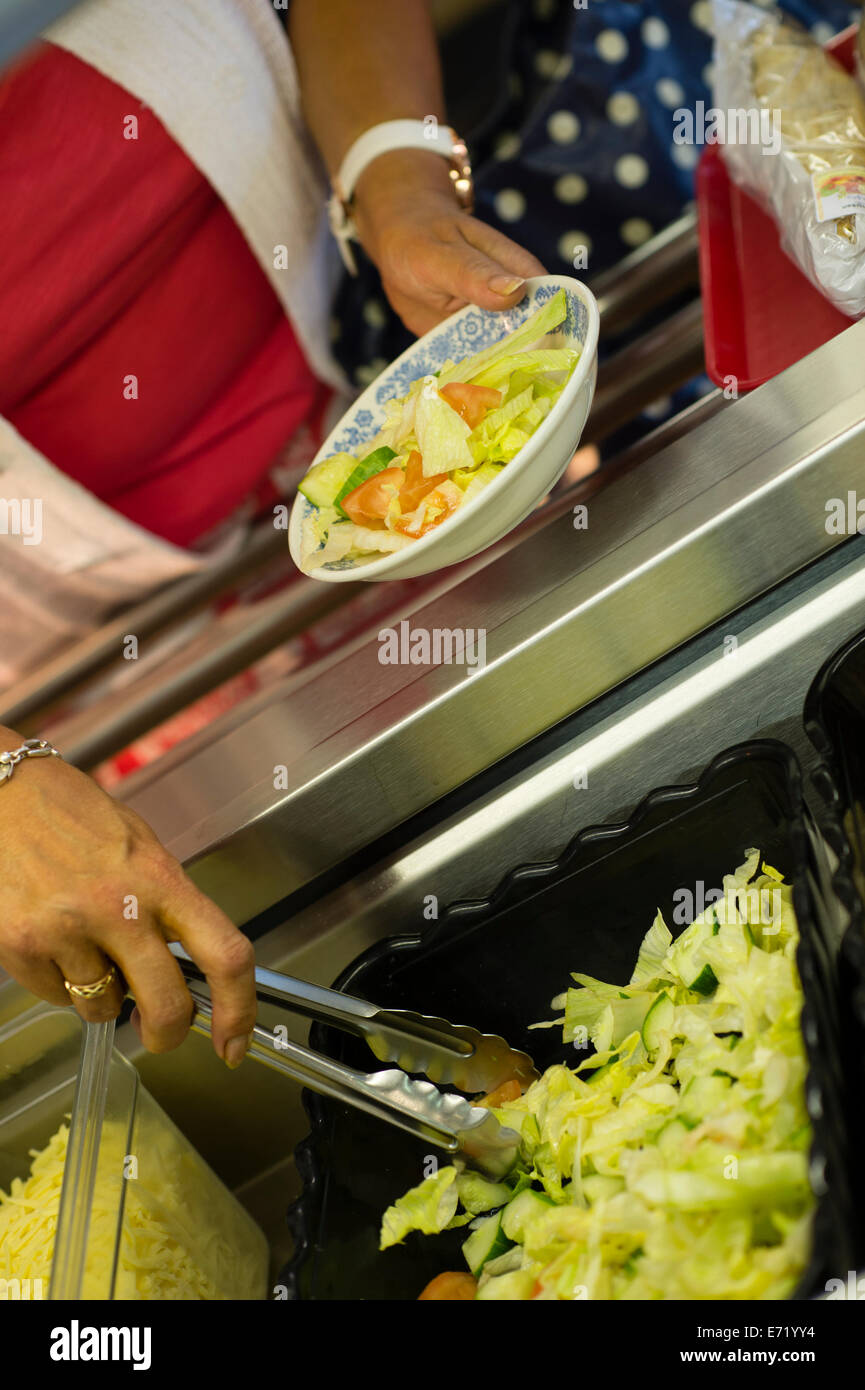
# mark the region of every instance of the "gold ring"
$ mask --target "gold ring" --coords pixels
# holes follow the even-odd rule
[[[87,984],[75,984],[64,978],[64,985],[69,994],[77,998],[86,999],[92,999],[100,996],[106,992],[117,977],[117,968],[112,965],[108,972],[97,981]]]

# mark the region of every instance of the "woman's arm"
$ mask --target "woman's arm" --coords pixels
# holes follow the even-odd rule
[[[92,1000],[70,997],[63,983],[90,984],[102,979],[113,963],[120,968],[137,1002],[133,1020],[146,1047],[153,1051],[168,1050],[183,1041],[192,1018],[192,1000],[167,942],[178,940],[206,973],[214,1002],[213,1046],[229,1065],[237,1065],[246,1052],[256,1012],[252,945],[215,904],[199,891],[141,818],[101,790],[92,779],[55,756],[21,761],[0,789],[0,963],[16,980],[37,995],[61,1006],[73,1003],[84,1018],[99,1022],[119,1013],[124,991],[118,982]],[[24,740],[17,733],[0,725],[0,751],[17,749]]]
[[[523,297],[522,279],[544,271],[538,259],[497,231],[467,214],[459,207],[444,158],[432,152],[405,150],[382,154],[364,170],[354,194],[354,216],[362,242],[379,269],[388,298],[409,328],[420,334],[468,301],[490,309],[509,307]],[[397,118],[445,117],[437,44],[425,0],[293,0],[288,26],[299,73],[305,117],[332,175],[355,139],[373,125]]]

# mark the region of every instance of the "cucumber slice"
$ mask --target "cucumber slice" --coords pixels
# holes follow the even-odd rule
[[[606,1076],[619,1059],[618,1052],[609,1058],[604,1064],[592,1070],[589,1070],[582,1074],[587,1083],[591,1084]]]
[[[647,1012],[641,1032],[642,1041],[650,1054],[657,1053],[660,1047],[662,1035],[669,1034],[674,1014],[675,1007],[668,993],[664,991],[656,999]]]
[[[338,493],[358,465],[355,456],[345,453],[338,453],[312,466],[300,483],[298,489],[314,506],[321,508],[333,506]]]
[[[507,1204],[513,1196],[510,1188],[505,1183],[495,1183],[475,1172],[464,1172],[457,1177],[457,1185],[460,1201],[467,1211],[476,1216],[488,1213]]]
[[[388,466],[396,456],[395,451],[388,446],[381,446],[359,462],[353,461],[355,466],[349,476],[345,480],[335,496],[334,503],[339,511],[346,516],[341,505],[342,501],[352,492],[364,482]]]
[[[487,1218],[467,1239],[461,1247],[471,1273],[477,1278],[487,1261],[497,1258],[508,1251],[513,1244],[502,1232],[501,1212]]]
[[[718,982],[713,969],[705,962],[704,949],[714,934],[714,920],[696,920],[677,938],[670,950],[670,960],[673,970],[687,987],[703,995],[710,995],[717,987]]]
[[[712,994],[718,988],[718,980],[711,966],[712,965],[705,964],[697,976],[688,986],[688,988],[704,996]]]
[[[501,1214],[501,1228],[504,1234],[509,1240],[519,1242],[523,1240],[527,1224],[538,1216],[546,1212],[557,1204],[551,1198],[532,1189],[528,1189],[514,1197]]]

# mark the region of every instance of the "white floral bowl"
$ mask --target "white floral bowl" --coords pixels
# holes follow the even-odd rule
[[[562,287],[568,302],[567,318],[549,339],[555,345],[580,348],[581,356],[557,403],[520,452],[482,492],[427,535],[393,554],[366,560],[341,560],[315,568],[309,576],[329,583],[414,577],[460,562],[495,543],[526,518],[562,475],[577,447],[592,403],[596,381],[599,316],[595,298],[584,284],[570,277],[549,275],[528,280],[526,297],[513,309],[495,313],[469,305],[423,336],[378,376],[349,409],[316,455],[316,463],[338,452],[362,453],[363,446],[373,440],[385,423],[384,404],[407,393],[414,380],[437,371],[448,358],[457,363],[517,328]],[[315,508],[298,493],[291,514],[288,539],[291,556],[300,568],[302,522]]]

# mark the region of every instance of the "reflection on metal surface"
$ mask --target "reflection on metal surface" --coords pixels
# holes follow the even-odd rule
[[[631,420],[636,414],[664,396],[668,396],[704,370],[702,308],[699,300],[695,300],[607,360],[599,371],[598,384],[590,417],[583,435],[583,442],[599,442]]]
[[[699,285],[697,216],[693,211],[684,215],[603,274],[592,278],[589,285],[598,300],[602,336],[619,332],[651,309],[667,301],[682,290]]]
[[[555,859],[575,834],[589,825],[625,819],[652,787],[687,781],[726,745],[763,736],[781,737],[792,746],[806,769],[815,765],[815,752],[803,732],[802,709],[807,689],[825,658],[865,624],[865,542],[856,542],[853,559],[792,598],[779,591],[779,602],[758,618],[746,609],[695,647],[705,648],[684,661],[674,656],[582,714],[579,731],[523,773],[508,779],[468,807],[297,914],[255,943],[259,962],[328,984],[357,954],[386,935],[418,931],[423,925],[424,900],[434,893],[440,904],[487,897],[514,863]]]
[[[355,585],[328,586],[300,577],[287,588],[255,604],[234,606],[208,624],[206,630],[181,650],[152,667],[127,689],[112,692],[94,705],[51,728],[67,760],[87,770],[124,747],[129,742],[239,672],[283,642],[305,630],[346,602],[358,591]],[[334,596],[333,589],[346,591]],[[129,617],[123,618],[128,630]]]
[[[147,599],[124,610],[123,614],[89,634],[31,673],[2,694],[3,703],[0,707],[0,723],[13,727],[41,712],[52,701],[74,689],[116,660],[126,634],[133,632],[141,640],[189,618],[192,613],[233,586],[244,581],[286,550],[286,532],[266,523],[252,532],[239,552],[215,564],[202,573],[163,588]]]
[[[245,920],[415,813],[837,544],[825,526],[827,498],[844,495],[861,475],[865,432],[865,391],[858,365],[865,342],[865,324],[857,324],[786,373],[710,419],[590,499],[588,530],[575,529],[571,515],[556,515],[491,562],[469,562],[461,582],[405,615],[414,629],[484,628],[487,665],[473,672],[462,666],[381,665],[379,642],[371,641],[321,675],[296,684],[253,717],[148,781],[132,801],[198,880],[237,920]]]

